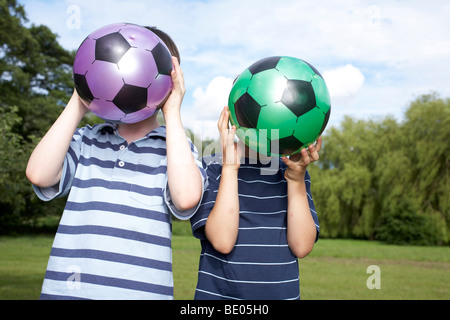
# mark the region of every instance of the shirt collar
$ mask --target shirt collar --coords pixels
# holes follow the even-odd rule
[[[146,135],[147,138],[154,137],[161,137],[165,139],[166,137],[166,127],[167,126],[163,125],[156,128],[150,132]]]
[[[113,131],[116,130],[117,126],[116,124],[111,124],[113,123],[104,122],[106,123],[98,124],[94,125],[92,131],[95,134],[97,134],[103,130],[108,130],[108,128],[112,129]]]
[[[165,139],[166,137],[166,127],[167,126],[163,125],[154,129],[150,132],[144,136],[148,138],[153,137],[161,137]],[[107,130],[107,128],[111,128],[114,131],[118,130],[117,129],[117,124],[113,123],[106,122],[104,123],[95,125],[93,128],[93,134],[97,134],[103,130]]]

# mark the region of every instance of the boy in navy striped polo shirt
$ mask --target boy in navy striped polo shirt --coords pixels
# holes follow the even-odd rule
[[[179,57],[177,48],[168,35],[157,29],[152,28],[171,50],[174,69],[171,74],[174,86],[169,98],[161,109],[167,126],[160,126],[155,115],[135,124],[114,124],[106,123],[77,129],[79,122],[87,110],[75,92],[62,113],[32,153],[27,168],[27,176],[32,183],[38,196],[45,201],[68,194],[67,202],[53,244],[42,288],[41,299],[173,299],[173,285],[171,239],[171,211],[177,218],[188,219],[195,213],[201,200],[207,176],[197,158],[195,147],[186,137],[180,118],[180,107],[185,92],[183,75],[178,63]]]
[[[209,184],[200,207],[196,214],[190,219],[194,236],[200,239],[202,246],[195,299],[300,299],[298,258],[304,257],[311,251],[319,233],[319,224],[310,190],[311,181],[306,169],[309,163],[320,159],[318,154],[322,142],[320,137],[316,144],[289,158],[266,158],[262,155],[252,158],[248,148],[244,147],[242,142],[235,143],[234,138],[236,130],[234,126],[228,131],[229,110],[226,106],[221,114],[218,125],[220,133],[223,153],[221,159],[214,156],[203,158],[203,165],[207,172]]]

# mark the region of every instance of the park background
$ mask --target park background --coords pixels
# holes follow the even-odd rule
[[[28,157],[36,144],[58,116],[73,91],[71,68],[76,48],[90,32],[108,23],[127,22],[157,26],[171,35],[179,46],[187,90],[182,109],[183,122],[189,136],[201,152],[217,138],[215,126],[220,110],[226,103],[232,79],[257,59],[273,55],[288,55],[302,58],[314,65],[323,75],[330,90],[332,105],[330,122],[323,136],[324,144],[319,162],[309,167],[312,180],[312,191],[321,226],[321,237],[310,256],[300,261],[302,299],[450,299],[450,254],[449,243],[450,209],[449,152],[450,130],[450,5],[445,1],[433,1],[432,5],[418,1],[324,1],[319,4],[306,1],[138,1],[26,1],[0,0],[0,193],[0,299],[34,299],[38,297],[54,233],[64,206],[65,198],[46,203],[37,200],[24,173]],[[175,299],[191,299],[195,288],[200,243],[190,235],[188,222],[175,221],[173,230]],[[381,289],[369,289],[367,267],[378,265],[381,271]],[[79,126],[102,121],[88,113]]]

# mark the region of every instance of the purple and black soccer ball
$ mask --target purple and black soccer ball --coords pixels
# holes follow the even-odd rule
[[[73,67],[73,73],[76,91],[86,107],[96,115],[106,121],[116,123],[135,123],[143,120],[153,115],[158,108],[162,107],[174,86],[170,75],[172,68],[171,54],[161,39],[149,29],[135,24],[118,23],[103,27],[93,32],[82,42],[76,54]]]

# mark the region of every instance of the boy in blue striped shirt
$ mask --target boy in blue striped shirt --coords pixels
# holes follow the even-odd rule
[[[196,214],[190,219],[194,236],[200,239],[202,248],[195,299],[300,299],[298,258],[303,258],[311,251],[319,233],[319,224],[310,190],[311,181],[306,169],[308,164],[319,159],[319,151],[321,147],[321,137],[314,145],[289,158],[269,158],[259,155],[252,159],[248,149],[243,160],[244,148],[242,142],[235,143],[234,138],[236,130],[234,126],[228,131],[229,110],[226,106],[221,114],[218,125],[220,133],[223,153],[220,159],[214,156],[203,158],[203,164],[207,172],[209,184],[200,207]],[[276,162],[274,167],[268,160]]]
[[[38,196],[45,201],[68,194],[67,202],[53,244],[42,288],[41,299],[173,299],[173,285],[171,239],[171,211],[178,219],[188,219],[195,213],[201,200],[207,176],[197,159],[197,154],[192,142],[187,139],[180,119],[180,107],[185,92],[183,75],[179,63],[178,49],[168,35],[158,29],[152,28],[166,44],[173,55],[172,61],[174,66],[171,74],[174,87],[162,110],[166,125],[161,127],[157,120],[157,113],[141,122],[130,124],[114,124],[106,123],[76,129],[87,110],[75,92],[62,113],[37,146],[30,157],[26,173]]]

